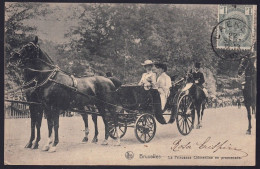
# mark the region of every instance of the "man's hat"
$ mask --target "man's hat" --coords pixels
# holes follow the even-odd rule
[[[197,62],[195,64],[195,68],[200,68],[201,63]]]
[[[154,64],[154,62],[150,60],[145,60],[145,62],[140,65],[146,66],[144,65],[150,65]]]
[[[162,68],[164,71],[165,73],[167,70],[167,65],[163,63],[155,63],[155,66],[158,68]]]

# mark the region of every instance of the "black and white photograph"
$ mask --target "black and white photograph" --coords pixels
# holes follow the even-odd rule
[[[82,165],[99,166],[103,165],[148,166],[256,166],[257,58],[257,5],[249,4],[166,4],[128,3],[68,3],[26,2],[4,2],[4,13],[4,165]]]

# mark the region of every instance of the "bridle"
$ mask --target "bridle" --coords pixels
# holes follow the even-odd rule
[[[18,62],[19,63],[13,66],[17,67],[21,65],[20,64],[22,61],[23,63],[27,61],[28,60],[36,59],[45,64],[53,68],[57,67],[54,63],[52,59],[46,54],[46,59],[49,61],[46,61],[40,58],[40,53],[41,49],[40,49],[39,45],[32,43],[34,42],[29,42],[29,43],[23,46],[18,52],[16,51],[14,51],[10,59],[16,54],[17,54],[19,58]],[[32,52],[34,53],[34,57],[27,57],[23,58],[21,57],[22,55],[26,56],[30,55],[28,54],[28,50],[27,48],[32,46],[35,49]],[[22,68],[25,69],[31,69],[27,67],[28,68]]]
[[[13,66],[18,67],[20,67],[20,63],[22,62],[26,62],[28,60],[36,59],[52,68],[48,70],[39,70],[29,67],[22,67],[22,69],[31,71],[32,72],[45,73],[49,73],[49,74],[45,80],[44,80],[40,83],[38,83],[37,76],[33,77],[32,79],[25,83],[21,86],[15,89],[14,89],[7,91],[7,93],[11,93],[24,89],[24,92],[30,90],[38,88],[46,84],[49,80],[55,76],[58,71],[63,71],[56,65],[54,65],[52,59],[48,56],[46,55],[48,61],[46,61],[40,58],[40,50],[41,50],[39,46],[34,44],[35,43],[31,42],[26,45],[25,45],[17,52],[18,51],[14,51],[14,54],[18,54],[19,59],[17,62],[19,63]],[[29,57],[23,58],[21,57],[22,55],[27,56],[29,55],[27,47],[29,47],[31,44],[35,51],[32,51],[36,54],[33,58]],[[28,87],[33,84],[33,83],[36,84],[31,87]]]

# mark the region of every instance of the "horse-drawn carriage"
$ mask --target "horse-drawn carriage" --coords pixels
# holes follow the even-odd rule
[[[31,136],[26,148],[38,148],[38,143],[40,139],[40,130],[43,111],[44,111],[48,122],[49,140],[52,135],[52,128],[54,128],[54,141],[49,141],[44,148],[45,152],[49,150],[49,145],[53,142],[51,151],[55,151],[55,148],[59,141],[58,137],[59,119],[59,114],[64,111],[70,109],[81,114],[85,125],[85,136],[83,140],[87,142],[88,128],[88,114],[94,115],[92,118],[95,124],[95,131],[94,142],[97,142],[97,120],[96,116],[102,116],[105,126],[105,143],[109,135],[113,138],[117,138],[124,136],[128,127],[133,127],[137,138],[141,143],[146,143],[152,140],[156,132],[156,120],[162,124],[172,123],[176,120],[178,130],[183,135],[189,134],[193,128],[195,107],[194,101],[189,94],[189,89],[183,87],[187,84],[182,80],[176,82],[170,90],[170,94],[167,100],[164,110],[161,109],[161,102],[159,92],[155,89],[146,90],[141,86],[122,86],[118,88],[114,84],[112,80],[101,76],[76,78],[65,72],[55,65],[51,58],[44,52],[40,48],[37,44],[39,38],[35,38],[35,42],[31,42],[24,46],[10,58],[10,63],[18,63],[13,65],[25,69],[24,76],[26,77],[25,84],[19,88],[30,92],[27,95],[27,102],[30,106],[31,119],[32,123],[31,130]],[[37,130],[36,142],[32,143],[35,138],[35,126]],[[89,110],[84,110],[84,106],[91,105]]]
[[[156,120],[161,124],[171,124],[176,120],[178,130],[182,135],[186,135],[190,133],[193,127],[194,118],[192,116],[195,114],[191,111],[195,110],[194,105],[190,96],[187,92],[183,91],[182,84],[177,84],[171,88],[171,92],[169,96],[164,110],[161,109],[161,105],[160,96],[158,90],[154,89],[145,90],[142,86],[121,86],[117,91],[117,96],[121,101],[122,108],[118,116],[118,122],[119,126],[120,138],[124,136],[126,132],[128,127],[134,128],[135,135],[138,140],[142,143],[146,143],[152,140],[155,135],[156,131]],[[111,138],[116,139],[116,132],[113,123],[111,123],[109,133]]]

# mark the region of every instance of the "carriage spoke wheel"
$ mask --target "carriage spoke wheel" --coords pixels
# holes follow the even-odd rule
[[[126,133],[127,129],[127,123],[125,122],[119,122],[118,125],[119,125],[118,128],[118,130],[119,128],[118,133],[121,139]],[[116,134],[116,130],[115,125],[112,125],[110,128],[109,132],[109,136],[114,139],[117,139]]]
[[[194,117],[194,105],[190,96],[188,95],[183,95],[180,99],[177,108],[177,112],[176,121],[177,127],[179,131],[182,135],[188,135],[191,131],[193,128],[194,120],[193,115]]]
[[[142,143],[147,143],[151,141],[155,135],[156,131],[156,124],[155,120],[153,116],[149,114],[143,114],[136,120],[135,127],[135,134],[137,139]]]

